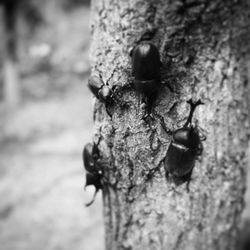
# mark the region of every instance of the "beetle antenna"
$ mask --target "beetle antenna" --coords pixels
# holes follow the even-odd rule
[[[187,127],[190,123],[191,125],[193,114],[195,110],[198,105],[202,105],[205,103],[201,102],[200,98],[197,102],[193,102],[193,100],[191,99],[187,101],[188,105],[189,103],[191,107],[190,110],[190,112],[187,120],[185,124],[184,123],[184,127]]]
[[[89,207],[92,203],[93,205],[93,203],[95,200],[96,195],[99,190],[100,189],[96,189],[94,195],[92,199],[89,203],[85,204],[86,207]]]

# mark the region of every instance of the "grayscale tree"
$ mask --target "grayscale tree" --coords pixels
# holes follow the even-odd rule
[[[103,83],[113,91],[113,101],[108,103],[96,99],[94,107],[94,121],[95,127],[93,139],[100,152],[100,162],[103,169],[103,197],[107,250],[167,249],[172,250],[224,250],[235,249],[237,234],[244,203],[243,199],[246,186],[246,169],[248,156],[250,95],[249,85],[250,63],[250,2],[242,0],[126,0],[92,0],[91,29],[92,34],[91,59],[91,75],[102,78]],[[193,121],[202,135],[206,135],[206,140],[202,141],[203,149],[202,153],[195,162],[190,182],[175,183],[173,176],[167,172],[167,152],[172,139],[171,132],[183,126],[187,118],[190,108],[186,101],[190,98],[204,102],[195,112]],[[159,50],[161,61],[161,76],[158,94],[153,104],[150,116],[145,118],[145,106],[142,101],[144,97],[134,90],[130,50],[144,39],[154,44]],[[158,67],[153,62],[151,67]]]

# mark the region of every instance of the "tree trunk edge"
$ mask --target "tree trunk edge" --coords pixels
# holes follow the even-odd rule
[[[157,167],[163,157],[170,139],[164,135],[157,126],[156,131],[163,144],[160,148],[160,153],[156,155],[154,164],[143,155],[150,155],[148,148],[149,144],[139,133],[145,133],[145,137],[152,137],[157,149],[157,138],[145,127],[142,131],[135,126],[128,132],[133,134],[126,137],[124,130],[128,129],[124,123],[137,123],[140,112],[133,116],[127,112],[115,111],[111,121],[102,105],[97,100],[95,108],[95,139],[101,135],[103,139],[100,145],[104,160],[108,161],[107,172],[107,177],[113,185],[119,173],[122,177],[116,188],[104,187],[104,210],[106,225],[107,249],[164,249],[167,245],[167,249],[234,249],[236,233],[235,227],[238,222],[243,206],[243,196],[245,187],[246,151],[249,133],[249,83],[242,85],[250,75],[246,66],[249,61],[249,46],[245,46],[247,51],[246,55],[242,58],[243,48],[238,45],[240,36],[247,40],[246,30],[242,32],[230,31],[238,35],[238,39],[232,39],[233,45],[227,45],[226,34],[218,45],[219,52],[216,56],[210,49],[200,51],[205,57],[200,56],[194,68],[188,69],[188,75],[181,79],[178,62],[176,64],[179,78],[183,86],[181,95],[182,101],[176,100],[177,96],[170,97],[171,101],[166,104],[162,99],[170,94],[163,94],[156,109],[161,111],[168,105],[167,111],[177,102],[178,114],[171,114],[170,121],[166,121],[168,126],[172,126],[175,121],[181,121],[186,111],[185,101],[192,91],[196,96],[210,94],[206,97],[210,101],[207,108],[197,112],[197,116],[202,127],[211,132],[209,125],[214,129],[214,137],[205,143],[206,149],[203,162],[197,162],[193,175],[201,180],[193,182],[191,194],[178,197],[169,190],[171,185],[165,183],[163,166],[151,185],[150,183],[145,184],[147,190],[143,197],[150,199],[148,203],[138,196],[138,188],[131,187],[131,175],[141,186],[142,182],[139,175],[147,171],[142,167],[143,172],[134,168],[135,164],[141,166],[131,154],[140,155],[135,148],[140,138],[145,146],[141,149],[142,163],[146,158],[145,164]],[[159,16],[166,11],[166,7],[162,0],[155,4],[151,1],[137,1],[124,3],[117,1],[92,1],[92,11],[93,15],[92,26],[93,37],[92,50],[92,74],[100,73],[105,80],[112,79],[107,84],[111,85],[117,82],[121,85],[129,81],[127,75],[123,73],[123,69],[129,68],[130,63],[125,51],[131,46],[147,23],[151,23],[152,16],[163,23],[160,27],[158,36],[153,41],[158,44],[159,37],[163,36],[160,48],[163,57],[165,44],[171,47],[164,35],[165,23]],[[201,238],[194,228],[186,231],[176,229],[176,224],[180,227],[189,223],[193,223],[202,230]],[[168,207],[176,207],[177,213],[170,212],[174,220],[164,219]],[[156,226],[161,227],[155,222],[159,216],[163,225],[170,225],[170,229],[154,230]],[[221,216],[218,212],[218,206],[226,210],[231,203],[235,208]],[[127,100],[133,99],[131,107],[135,107],[136,98],[133,93],[126,94]],[[159,209],[157,213],[144,223],[140,217],[152,215],[152,211]],[[222,228],[206,221],[211,216],[213,222],[221,222]],[[122,160],[121,149],[129,149],[129,153]],[[242,20],[248,20],[245,15],[249,9],[247,3],[245,11],[241,16]],[[194,206],[195,201],[202,201],[202,210]],[[117,59],[117,53],[111,50],[122,50],[121,57]],[[196,83],[192,76],[198,76],[202,83]],[[228,53],[227,48],[234,48],[233,56]],[[223,96],[219,97],[215,94],[223,89]],[[220,117],[211,124],[214,114]],[[207,70],[198,70],[203,65],[207,65]],[[224,157],[225,148],[231,157]],[[129,169],[120,168],[116,165],[129,166]],[[213,14],[208,13],[208,19],[212,20]],[[236,29],[242,27],[238,20],[238,26],[234,24]],[[151,208],[152,200],[158,205]],[[183,84],[188,82],[192,82],[191,87]],[[178,192],[183,192],[184,188],[177,188]],[[178,223],[178,215],[184,224]],[[118,20],[114,20],[112,16],[119,16]],[[130,24],[132,31],[125,27]],[[193,222],[188,217],[196,217]],[[214,76],[208,69],[215,71]],[[215,105],[211,100],[215,96]],[[199,77],[203,73],[207,77]],[[237,21],[232,17],[232,23]],[[234,170],[240,161],[240,166]],[[236,7],[235,13],[240,12]],[[238,138],[231,138],[236,134]],[[148,235],[149,241],[144,239]],[[164,188],[168,194],[163,193]],[[206,88],[211,88],[210,93]],[[204,118],[204,112],[208,117]],[[244,124],[244,130],[240,125]],[[165,201],[172,198],[170,202]],[[193,244],[188,242],[193,240]]]

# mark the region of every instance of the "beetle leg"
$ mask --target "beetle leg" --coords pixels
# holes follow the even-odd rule
[[[145,113],[142,118],[145,122],[149,122],[149,120],[154,120],[154,117],[150,114],[146,112]]]
[[[133,53],[135,47],[131,47],[128,49],[128,53],[130,57],[132,57]]]
[[[201,128],[201,127],[197,125],[198,130],[200,139],[201,141],[205,141],[207,138],[205,130]]]
[[[192,171],[191,169],[190,173],[188,173],[185,177],[184,175],[183,179],[186,183],[186,189],[188,193],[190,190],[189,186],[190,184],[192,172]]]
[[[138,110],[140,110],[143,106],[144,108],[145,103],[144,96],[143,98],[140,94],[138,104]]]
[[[142,118],[145,122],[149,122],[149,120],[154,120],[154,118],[151,113],[147,112],[147,110],[146,110]]]
[[[186,182],[186,189],[188,193],[190,190],[189,186],[190,184],[192,172],[192,169],[189,173],[184,176],[180,177],[174,177],[175,179],[174,181],[176,185],[181,185],[181,184]]]
[[[170,190],[174,192],[175,194],[180,195],[182,194],[180,192],[176,190],[175,186],[171,185]]]
[[[190,172],[183,176],[173,176],[173,182],[176,183],[174,184],[178,186],[186,182],[187,182],[187,184],[186,188],[189,193],[189,185],[191,180],[192,170]]]
[[[149,117],[153,118],[151,115],[151,108],[149,108],[148,99],[147,97],[142,97],[141,100],[140,108],[142,108],[142,106],[145,110],[142,118],[143,120],[147,120]]]
[[[203,151],[203,147],[202,143],[200,143],[197,150],[196,155],[199,156],[201,155]]]
[[[154,111],[155,116],[159,118],[160,122],[161,125],[163,129],[166,133],[167,134],[171,136],[173,132],[168,128],[166,127],[164,119],[162,116],[155,112]]]
[[[161,81],[161,83],[162,85],[167,87],[171,93],[178,94],[180,94],[178,92],[174,90],[172,86],[168,83],[166,82],[168,81]]]
[[[173,93],[177,93],[178,95],[178,92],[174,91],[174,90],[170,84],[166,84],[166,86],[169,90],[169,91]]]
[[[189,186],[190,184],[190,180],[188,180],[186,184],[186,190],[189,194],[190,190]]]
[[[132,85],[130,84],[127,85],[122,87],[120,86],[116,86],[116,85],[112,87],[112,99],[114,103],[118,105],[123,109],[127,109],[129,106],[129,104],[128,103],[123,101],[122,98],[122,94],[124,91],[128,91],[132,89]]]
[[[109,107],[108,103],[105,103],[105,108],[107,113],[112,120],[112,115],[109,109]]]
[[[206,135],[202,134],[198,134],[200,135],[200,139],[201,141],[205,141],[207,139]]]
[[[170,176],[169,171],[168,170],[167,172],[166,170],[165,176],[168,181]]]

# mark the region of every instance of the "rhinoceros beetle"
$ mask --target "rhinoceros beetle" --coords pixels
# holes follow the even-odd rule
[[[161,64],[159,52],[157,48],[153,43],[146,41],[140,43],[132,50],[130,54],[132,58],[132,76],[134,77],[133,82],[133,86],[138,93],[143,95],[146,106],[146,109],[148,116],[151,112],[152,106],[156,99],[159,90],[160,84],[160,71],[162,63]]]
[[[125,87],[120,87],[116,86],[116,85],[111,88],[107,85],[104,84],[103,80],[99,77],[95,76],[91,76],[88,81],[88,86],[90,90],[97,99],[103,103],[104,103],[106,110],[109,116],[112,117],[111,111],[114,104],[119,104],[121,108],[126,108],[127,104],[122,101],[120,97],[121,91]]]
[[[88,81],[88,86],[90,90],[97,99],[106,104],[110,104],[113,100],[113,98],[114,90],[110,88],[106,85],[103,83],[102,79],[96,76],[91,76]]]
[[[85,190],[87,186],[92,185],[95,187],[95,192],[93,198],[90,202],[86,204],[86,206],[90,206],[94,201],[97,193],[103,187],[102,180],[103,175],[102,171],[98,162],[99,157],[100,157],[98,148],[96,144],[88,143],[84,146],[82,157],[83,157],[83,161],[86,172],[86,177]]]
[[[201,155],[203,149],[201,141],[205,140],[200,133],[197,126],[193,126],[192,121],[192,117],[196,107],[199,105],[204,104],[199,99],[197,102],[193,102],[191,98],[187,103],[191,106],[190,112],[186,122],[183,127],[176,130],[172,133],[172,139],[166,155],[165,164],[166,175],[167,177],[170,173],[173,178],[173,181],[178,185],[186,181],[189,183],[194,165],[197,156]]]

